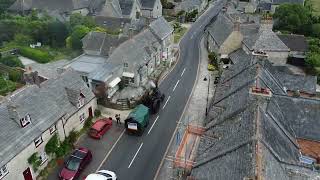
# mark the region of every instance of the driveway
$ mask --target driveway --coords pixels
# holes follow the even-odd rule
[[[79,179],[82,179],[89,174],[95,172],[101,163],[118,139],[122,134],[124,129],[123,122],[121,125],[117,125],[115,121],[113,121],[113,124],[111,128],[103,137],[102,139],[98,140],[93,139],[91,138],[86,134],[82,135],[79,140],[76,146],[79,147],[84,147],[88,148],[92,151],[93,155],[93,158],[91,162],[84,170],[81,174]],[[57,180],[58,178],[58,174],[60,171],[62,167],[58,167],[49,175],[48,180]]]

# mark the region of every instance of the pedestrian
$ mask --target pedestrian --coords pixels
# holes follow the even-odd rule
[[[117,122],[117,124],[121,124],[120,118],[120,114],[116,114],[116,117],[115,115]]]

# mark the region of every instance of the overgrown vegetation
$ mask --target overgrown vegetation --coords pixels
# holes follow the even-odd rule
[[[8,92],[11,92],[15,90],[16,88],[16,84],[14,82],[4,78],[1,75],[0,77],[0,95],[3,96],[7,95]]]
[[[218,57],[216,53],[214,52],[209,52],[208,57],[209,62],[208,65],[208,69],[209,71],[213,71],[216,70],[217,66],[218,68]]]
[[[174,29],[174,43],[178,43],[187,30],[187,28],[181,26],[181,24],[177,22],[174,22],[172,25]]]
[[[166,1],[168,0],[161,0],[161,3],[164,9],[173,9],[175,7],[173,3],[171,2]]]
[[[17,56],[10,55],[2,58],[0,56],[0,63],[1,63],[10,67],[19,67],[24,68],[24,66],[20,60]]]
[[[32,167],[34,171],[38,171],[39,166],[40,168],[41,162],[41,161],[39,157],[37,152],[33,154],[28,158],[28,162],[31,166],[32,164]]]
[[[94,114],[95,117],[99,117],[101,115],[101,111],[99,109],[95,109]]]
[[[318,83],[320,83],[320,23],[320,18],[314,11],[314,4],[311,0],[307,0],[304,6],[297,4],[284,4],[279,6],[276,10],[273,16],[276,21],[274,28],[275,30],[279,30],[283,32],[291,33],[302,34],[308,37],[309,51],[306,58],[307,68],[308,72],[314,75],[318,76]]]

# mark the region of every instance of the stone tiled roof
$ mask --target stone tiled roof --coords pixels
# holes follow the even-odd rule
[[[130,15],[133,9],[134,1],[132,0],[119,0],[120,7],[123,15]]]
[[[207,27],[207,30],[217,43],[219,47],[220,46],[221,46],[224,41],[226,40],[233,30],[233,25],[232,21],[225,15],[226,14],[220,13],[216,18],[214,22]]]
[[[16,11],[29,10],[30,10],[34,8],[36,9],[54,11],[65,12],[69,12],[75,10],[84,8],[88,8],[89,10],[93,10],[97,8],[101,5],[101,0],[90,0],[92,1],[86,0],[57,0],[51,1],[53,0],[16,0],[16,2],[8,9]]]
[[[302,4],[303,6],[304,0],[272,0],[272,3],[275,4],[291,3],[295,3]]]
[[[153,9],[156,1],[158,0],[140,0],[140,1],[142,8],[146,8]]]
[[[82,93],[85,97],[85,103],[87,103],[93,99],[94,95],[88,87],[84,83],[77,72],[69,70],[56,78],[47,80],[41,84],[40,89],[37,85],[28,86],[11,96],[10,99],[0,104],[0,144],[2,148],[0,154],[0,167],[4,165],[29,145],[33,143],[34,139],[38,137],[46,130],[59,120],[63,115],[67,119],[79,109],[71,103],[68,98],[66,87],[73,89]],[[8,105],[15,106],[19,115],[24,116],[29,113],[32,122],[24,128],[20,128],[18,122],[9,118]]]
[[[308,43],[306,39],[303,35],[293,35],[289,34],[287,35],[283,34],[279,34],[278,36],[287,47],[292,51],[307,52],[308,50]]]
[[[205,123],[206,131],[201,139],[196,159],[196,163],[190,175],[200,179],[239,179],[256,177],[256,175],[264,179],[281,179],[288,180],[292,178],[304,177],[307,179],[312,179],[320,175],[316,173],[309,166],[301,164],[299,160],[300,155],[299,146],[296,141],[295,137],[310,139],[319,141],[318,123],[320,100],[288,97],[281,88],[281,84],[277,76],[273,74],[270,63],[266,60],[251,59],[251,63],[227,78],[222,78],[220,83],[216,89],[213,102],[210,106],[209,117]],[[251,94],[249,91],[252,86],[264,88],[268,88],[273,92],[271,97],[267,97]],[[241,55],[246,57],[241,51],[235,51],[232,56]],[[229,71],[224,71],[223,74],[231,72]]]
[[[159,18],[151,22],[149,26],[151,31],[161,40],[163,40],[171,34],[173,33],[173,27],[163,18],[165,17],[159,17]]]
[[[255,50],[272,51],[289,51],[289,49],[280,39],[272,30],[263,30],[258,33],[258,37],[256,39],[255,43],[252,48]]]

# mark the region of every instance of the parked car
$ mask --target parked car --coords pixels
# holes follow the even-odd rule
[[[71,180],[77,178],[81,172],[87,165],[92,159],[92,154],[90,150],[86,148],[82,148],[82,147],[73,151],[73,152],[69,158],[65,161],[63,169],[61,170],[59,174],[59,178],[62,180]]]
[[[95,122],[92,126],[89,131],[89,136],[91,136],[93,138],[97,139],[101,139],[104,134],[111,128],[112,124],[112,118],[103,118],[105,119],[100,119]]]
[[[106,170],[101,170],[95,173],[91,174],[90,174],[84,179],[86,180],[116,180],[117,178],[116,174],[114,172]]]

